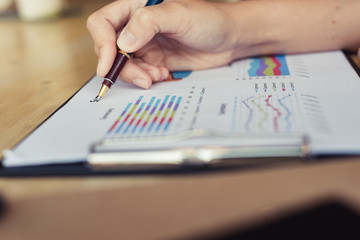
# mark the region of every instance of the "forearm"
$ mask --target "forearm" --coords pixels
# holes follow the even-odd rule
[[[236,42],[241,43],[234,53],[234,58],[244,57],[252,55],[278,53],[292,53],[307,52],[340,49],[357,49],[360,45],[360,0],[265,0],[259,0],[257,1],[248,1],[236,3],[231,7],[226,7],[227,14],[238,23],[234,38]]]

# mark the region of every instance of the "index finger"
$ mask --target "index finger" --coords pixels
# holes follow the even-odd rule
[[[118,31],[124,27],[130,17],[136,9],[146,4],[146,0],[126,0],[122,1],[116,1],[110,4],[95,12],[89,16],[86,24],[89,31],[94,41],[95,46],[99,51],[99,62],[97,71],[98,75],[103,76],[109,71],[114,60],[116,55],[116,35]]]

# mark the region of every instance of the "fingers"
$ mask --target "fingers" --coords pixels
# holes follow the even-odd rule
[[[133,84],[145,89],[147,89],[151,86],[152,82],[151,76],[145,71],[136,64],[135,64],[133,59],[131,59],[126,63],[126,67],[124,67],[119,76],[120,79],[131,84]]]
[[[155,16],[147,15],[147,10],[137,10],[146,4],[146,0],[134,0],[132,1],[117,1],[104,7],[90,16],[87,22],[87,27],[93,38],[95,44],[94,49],[99,58],[97,70],[97,75],[104,77],[110,69],[116,56],[116,46],[117,32],[121,32],[120,35],[126,36],[130,41],[134,41],[134,37],[131,32],[122,30],[123,27],[128,24],[128,19],[133,19],[132,15],[137,15],[133,18],[138,20],[130,21],[129,29],[136,28],[139,24],[141,29],[146,29],[146,31],[140,29],[134,32],[142,41],[142,46],[151,40],[156,33],[161,32],[172,31],[172,27],[165,26],[161,27],[157,27],[157,22],[168,22],[167,18],[171,18],[171,11],[160,8],[161,11],[166,10],[167,14],[157,18],[158,9],[151,13]],[[153,81],[161,81],[167,78],[169,73],[167,69],[149,64],[139,59],[130,59],[118,77],[124,81],[138,86],[142,88],[148,89],[151,85]],[[120,49],[129,52],[135,52],[132,50]],[[137,45],[139,49],[141,45]],[[142,34],[145,33],[145,38]],[[156,17],[151,20],[154,16]],[[135,24],[130,23],[135,22]]]
[[[120,30],[124,26],[131,15],[133,11],[141,6],[145,5],[145,0],[134,0],[132,1],[116,1],[108,5],[96,12],[89,16],[87,23],[87,27],[94,41],[95,45],[95,49],[97,54],[99,58],[97,70],[97,75],[104,77],[110,69],[116,55],[116,32]]]
[[[159,67],[146,63],[139,59],[131,59],[126,63],[126,67],[124,67],[119,76],[120,79],[124,81],[138,86],[142,88],[147,89],[151,86],[153,81],[158,82],[156,81],[161,81],[167,78],[169,73],[167,69],[163,67]]]
[[[164,80],[168,77],[169,73],[168,69],[164,67],[160,67],[156,66],[143,62],[140,59],[136,64],[145,71],[151,76],[151,80],[155,82],[163,81]]]
[[[131,18],[120,34],[117,43],[120,49],[127,52],[134,52],[136,51],[151,41],[156,34],[159,33],[175,34],[182,27],[183,23],[184,16],[181,16],[182,11],[179,3],[170,2],[144,8],[140,8],[136,10]]]

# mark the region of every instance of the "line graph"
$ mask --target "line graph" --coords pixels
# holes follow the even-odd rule
[[[241,102],[242,107],[237,114],[238,114],[240,119],[238,123],[240,125],[239,129],[246,132],[287,132],[295,130],[297,124],[295,123],[294,114],[300,110],[296,108],[296,105],[291,102],[296,101],[295,94],[266,94],[254,96],[242,96],[240,104]]]
[[[265,111],[267,110],[265,109],[261,106],[262,105],[256,102],[257,99],[261,99],[265,97],[266,96],[261,96],[255,99],[251,100],[251,104],[252,102],[257,108],[262,115],[263,113],[263,116],[259,121],[257,125],[259,129],[263,132],[264,130],[264,124],[267,120],[269,115],[269,113]]]

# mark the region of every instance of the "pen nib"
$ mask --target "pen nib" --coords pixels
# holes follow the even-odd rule
[[[99,101],[101,98],[99,95],[97,96],[92,100],[89,101],[91,102],[99,102]]]
[[[107,85],[103,84],[100,90],[98,95],[94,98],[94,100],[89,101],[91,102],[99,102],[99,101],[104,95],[109,88]]]

